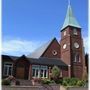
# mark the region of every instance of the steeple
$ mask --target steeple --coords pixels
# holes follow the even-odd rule
[[[73,26],[74,27],[81,28],[81,27],[78,23],[76,19],[73,14],[72,9],[70,4],[70,0],[68,2],[68,7],[67,12],[63,26],[61,29],[62,30],[68,26]]]

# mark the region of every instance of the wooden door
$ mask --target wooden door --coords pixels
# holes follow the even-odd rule
[[[24,79],[25,69],[24,67],[17,67],[16,73],[16,77],[19,79]]]

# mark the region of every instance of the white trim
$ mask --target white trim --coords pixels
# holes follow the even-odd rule
[[[4,62],[4,66],[3,73],[4,76],[9,76],[9,70],[11,67],[11,76],[13,73],[13,63],[9,62]],[[7,72],[5,72],[5,68],[7,68]],[[11,64],[12,65],[7,65],[7,64]]]
[[[47,78],[48,77],[48,66],[43,66],[43,65],[32,65],[32,76],[33,78],[40,78],[41,77],[41,78]],[[38,70],[38,76],[36,76],[36,70]],[[35,73],[33,77],[33,69],[35,70]],[[41,70],[44,70],[42,71],[42,77],[41,77]],[[47,72],[45,73],[45,71]],[[45,74],[47,74],[45,75]],[[45,77],[46,76],[46,77]]]
[[[56,50],[52,50],[52,53],[53,55],[57,55],[57,51]]]

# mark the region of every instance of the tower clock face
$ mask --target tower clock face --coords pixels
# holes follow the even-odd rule
[[[63,49],[66,49],[67,45],[65,43],[63,46]]]
[[[75,48],[79,48],[79,44],[76,42],[75,41],[74,46]]]

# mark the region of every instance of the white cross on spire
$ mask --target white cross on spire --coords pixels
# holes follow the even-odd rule
[[[68,0],[68,5],[70,5],[70,0]]]

